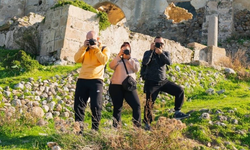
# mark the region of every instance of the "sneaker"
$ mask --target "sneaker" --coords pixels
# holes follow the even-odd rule
[[[146,123],[145,125],[145,129],[146,131],[150,131],[151,129],[151,128],[150,124]]]
[[[191,116],[189,115],[191,114],[185,114],[181,112],[176,113],[174,114],[174,118],[178,120],[183,119]]]

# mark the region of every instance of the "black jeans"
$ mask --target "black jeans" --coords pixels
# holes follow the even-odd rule
[[[178,85],[177,85],[173,82],[167,80],[159,82],[152,81],[150,80],[146,80],[144,86],[144,91],[146,94],[146,104],[144,108],[144,123],[151,123],[153,119],[152,111],[153,107],[153,105],[160,91],[162,91],[174,96],[175,96],[175,107],[174,109],[178,111],[179,110],[180,110],[183,104],[184,100],[184,91],[182,87]]]
[[[87,101],[89,98],[90,96],[90,106],[92,114],[92,129],[97,130],[99,129],[99,123],[101,118],[102,102],[103,85],[103,81],[100,79],[78,79],[77,83],[76,84],[75,98],[74,105],[75,117],[75,121],[84,121],[85,111],[87,105]]]
[[[113,118],[114,116],[113,126],[116,127],[121,121],[121,114],[123,103],[123,101],[124,97],[126,101],[132,109],[133,113],[133,120],[132,120],[135,126],[140,127],[141,125],[141,114],[140,101],[137,92],[137,90],[131,91],[127,91],[123,89],[122,85],[110,84],[109,88],[109,92],[113,103]]]

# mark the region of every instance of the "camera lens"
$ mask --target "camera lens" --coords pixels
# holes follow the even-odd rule
[[[162,44],[160,43],[155,43],[155,47],[157,48],[161,48]]]
[[[122,52],[126,55],[129,55],[130,53],[131,52],[127,49],[126,49]]]
[[[90,45],[96,45],[96,40],[94,39],[90,39],[89,42]]]

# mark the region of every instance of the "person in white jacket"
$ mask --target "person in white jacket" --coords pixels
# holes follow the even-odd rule
[[[123,104],[123,100],[124,98],[131,108],[132,108],[133,114],[132,113],[133,118],[132,120],[135,127],[141,127],[141,113],[140,102],[137,91],[136,89],[132,91],[128,91],[124,89],[123,90],[122,83],[124,80],[128,75],[132,76],[136,81],[136,75],[135,73],[139,71],[140,67],[140,64],[138,60],[134,58],[131,58],[131,47],[129,43],[128,42],[124,42],[121,47],[120,51],[117,56],[113,59],[109,65],[110,68],[114,71],[109,88],[109,92],[113,103],[113,127],[117,128],[121,126],[121,112]],[[128,74],[127,73],[124,64],[125,62],[126,66],[126,67],[128,71]]]

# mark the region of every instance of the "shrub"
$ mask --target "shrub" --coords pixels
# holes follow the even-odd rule
[[[5,59],[4,58],[3,65],[4,65],[6,69],[10,70],[14,70],[19,71],[19,75],[20,74],[24,72],[28,72],[36,69],[39,67],[39,64],[37,60],[34,60],[22,50],[20,50],[14,55],[10,56]]]
[[[246,55],[246,51],[239,49],[237,52],[229,56],[229,58],[224,58],[220,60],[220,64],[225,67],[228,67],[234,69],[237,73],[237,75],[230,75],[228,75],[233,77],[235,76],[237,79],[242,80],[249,81],[250,79],[250,73],[245,69],[249,69],[250,65],[248,61],[247,61],[248,59]]]
[[[99,22],[99,26],[100,30],[104,30],[108,27],[110,26],[110,22],[108,21],[108,17],[107,13],[103,12],[99,12],[98,14],[99,20],[100,18]]]
[[[75,6],[83,9],[89,11],[96,13],[100,20],[99,21],[99,27],[100,25],[99,29],[101,30],[105,30],[109,25],[110,27],[110,23],[108,19],[107,13],[103,12],[99,12],[94,8],[90,5],[84,2],[85,1],[73,0],[75,1],[69,0],[59,0],[58,3],[53,6],[52,9],[62,6],[67,5],[67,4]]]
[[[212,134],[211,133],[209,129],[204,126],[198,125],[193,125],[193,126],[188,128],[189,134],[190,134],[192,138],[197,139],[201,142],[204,143],[210,142],[212,141],[210,137],[208,136]]]

